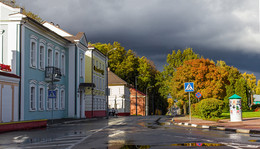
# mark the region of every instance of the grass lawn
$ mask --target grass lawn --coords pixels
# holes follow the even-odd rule
[[[245,118],[260,117],[260,112],[259,111],[257,112],[242,112],[242,117]],[[222,114],[220,118],[221,119],[229,119],[230,117],[230,113],[222,113]]]

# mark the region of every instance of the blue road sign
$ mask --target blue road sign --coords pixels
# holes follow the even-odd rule
[[[185,92],[193,92],[194,90],[194,83],[192,82],[188,82],[184,83],[184,88]]]
[[[48,93],[48,98],[56,98],[56,91],[54,90],[49,90]]]
[[[202,97],[200,96],[202,96],[200,92],[197,92],[195,95],[198,99]]]

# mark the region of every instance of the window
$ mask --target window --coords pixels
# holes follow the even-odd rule
[[[80,60],[80,76],[83,77],[83,57],[81,57]]]
[[[45,88],[41,87],[39,89],[39,99],[38,97],[39,101],[39,110],[44,110],[45,94],[44,89]]]
[[[59,109],[59,90],[56,89],[55,92],[56,90],[56,98],[53,98],[54,102],[54,109],[57,110]]]
[[[52,56],[53,58],[52,49],[48,49],[48,53],[47,66],[53,66],[53,62],[52,64],[53,59]]]
[[[31,40],[30,55],[30,66],[34,68],[36,68],[36,59],[37,61],[36,55],[37,57],[36,52],[36,41],[32,40]]]
[[[39,57],[39,69],[44,70],[45,64],[45,53],[44,46],[42,45],[40,46]]]
[[[61,59],[61,72],[64,76],[65,74],[65,56],[62,52]]]
[[[31,85],[30,88],[30,109],[31,111],[35,111],[36,109],[36,89],[34,88],[37,88],[33,85]]]
[[[61,93],[60,103],[61,109],[65,109],[65,92],[62,88]]]
[[[59,68],[59,52],[56,51],[55,54],[55,60],[54,63],[55,61],[54,66],[57,68]]]

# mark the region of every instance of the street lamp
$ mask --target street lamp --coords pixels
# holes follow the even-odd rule
[[[136,97],[136,117],[138,115],[137,110],[137,79],[139,76],[140,75],[136,76],[135,77],[135,83]]]
[[[108,92],[108,54],[112,51],[116,50],[118,48],[114,48],[111,50],[106,52],[105,62],[106,66],[106,91],[105,92],[106,96],[107,110],[107,114],[106,112],[107,118],[108,120],[109,116],[109,107]]]
[[[148,89],[153,87],[154,86],[150,86],[146,88],[146,96],[145,109],[145,115],[148,116],[148,112],[149,102],[147,96],[148,96],[147,91]]]

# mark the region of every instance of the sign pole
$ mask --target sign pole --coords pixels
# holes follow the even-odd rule
[[[190,91],[189,94],[189,112],[190,122],[191,124],[191,110],[190,97]]]

